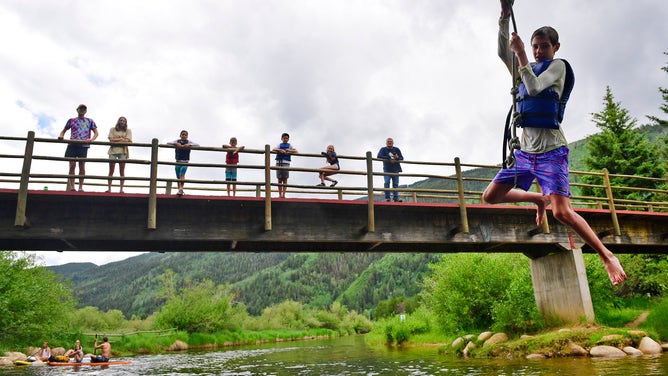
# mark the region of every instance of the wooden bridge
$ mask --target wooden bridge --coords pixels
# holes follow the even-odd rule
[[[271,198],[278,185],[272,181],[273,159],[268,145],[262,150],[244,150],[242,160],[257,160],[257,164],[239,165],[239,176],[258,177],[262,180],[240,180],[237,184],[239,197],[226,196],[226,181],[213,179],[186,179],[190,194],[180,197],[171,194],[171,185],[178,180],[159,175],[159,166],[175,166],[175,162],[161,161],[159,153],[173,155],[173,146],[159,144],[155,138],[151,144],[131,144],[132,154],[147,155],[149,159],[129,159],[126,164],[139,167],[139,175],[125,175],[126,194],[105,193],[109,176],[92,173],[87,176],[86,192],[71,192],[64,190],[69,175],[53,171],[66,171],[66,158],[34,153],[45,145],[62,146],[68,141],[35,138],[32,132],[25,138],[4,138],[3,143],[15,142],[22,153],[0,155],[0,176],[0,244],[8,250],[167,251],[326,251],[429,252],[521,252],[540,255],[556,250],[577,247],[580,242],[571,236],[569,230],[550,216],[541,229],[534,225],[534,206],[481,204],[481,193],[499,166],[465,165],[456,157],[454,163],[406,161],[404,170],[424,169],[430,173],[400,175],[440,183],[441,188],[425,188],[418,184],[398,189],[404,203],[378,201],[386,193],[379,180],[388,173],[374,171],[374,162],[382,172],[380,161],[367,152],[365,157],[338,156],[344,165],[361,167],[339,172],[341,184],[333,188],[308,185],[288,185],[288,199]],[[573,179],[586,174],[600,176],[608,197],[573,196],[572,203],[609,248],[618,253],[665,253],[668,249],[668,202],[651,202],[615,199],[615,190],[639,190],[651,195],[668,196],[664,180],[638,177],[634,180],[663,184],[663,189],[612,186],[609,181],[617,176],[602,172],[572,172]],[[304,173],[316,176],[320,169],[299,167],[301,160],[322,160],[321,154],[299,154],[289,169],[294,175]],[[191,163],[189,172],[199,170],[201,176],[221,177],[225,164]],[[109,159],[88,158],[87,171],[106,171]],[[193,148],[214,153],[214,160],[224,160],[224,148]],[[364,185],[349,185],[343,182],[356,179]],[[477,174],[467,174],[464,169],[475,169]],[[111,143],[95,142],[104,148]],[[584,184],[573,184],[574,191]],[[117,186],[120,177],[113,178]]]

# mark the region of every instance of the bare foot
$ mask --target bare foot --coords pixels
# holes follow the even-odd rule
[[[536,222],[537,226],[541,226],[541,224],[545,215],[547,206],[550,204],[550,200],[549,196],[542,196],[540,201],[537,204]]]
[[[619,260],[614,256],[606,262],[604,259],[604,265],[607,272],[610,280],[613,285],[617,285],[623,282],[627,277]]]

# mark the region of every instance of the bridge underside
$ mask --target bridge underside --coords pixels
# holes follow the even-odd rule
[[[274,200],[271,205],[271,231],[265,231],[265,200],[255,198],[232,198],[213,196],[159,196],[157,203],[157,229],[147,229],[147,196],[138,194],[114,195],[109,194],[30,191],[26,210],[27,224],[21,228],[14,225],[17,198],[16,191],[0,191],[0,245],[6,250],[107,251],[207,251],[292,252],[521,252],[533,257],[571,248],[570,230],[555,221],[548,210],[550,233],[541,233],[534,223],[535,209],[531,207],[476,205],[468,206],[469,233],[461,232],[460,209],[455,205],[375,203],[375,232],[367,231],[367,205],[365,201],[307,200]],[[617,253],[666,253],[668,249],[668,216],[651,213],[619,213],[623,236],[613,236],[609,212],[596,210],[579,210],[610,249]],[[583,252],[591,251],[585,245]]]

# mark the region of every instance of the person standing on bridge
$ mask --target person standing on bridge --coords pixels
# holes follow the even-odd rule
[[[320,169],[327,170],[329,171],[325,172],[320,172],[319,175],[321,182],[318,186],[325,186],[325,180],[332,182],[329,187],[334,187],[339,182],[328,176],[336,174],[340,169],[340,165],[335,150],[334,145],[328,145],[325,152],[320,153],[325,157],[328,164]]]
[[[498,53],[508,68],[513,72],[513,54],[519,63],[517,70],[521,79],[517,101],[526,103],[517,107],[523,129],[519,150],[514,150],[516,161],[514,167],[501,169],[482,195],[485,201],[492,204],[504,202],[531,202],[537,205],[536,224],[540,226],[544,218],[547,206],[551,204],[554,217],[577,233],[584,241],[596,251],[603,263],[613,286],[625,281],[626,275],[621,264],[611,251],[607,249],[588,224],[571,206],[568,161],[569,151],[561,124],[566,99],[570,89],[574,80],[570,66],[563,60],[553,58],[560,47],[557,31],[551,27],[545,26],[535,30],[531,38],[531,47],[536,64],[530,64],[521,38],[515,33],[509,34],[509,19],[511,15],[512,0],[501,0],[501,16],[499,21],[498,42]],[[534,179],[538,180],[542,193],[528,191]],[[550,109],[554,112],[552,117],[548,118],[543,115]]]
[[[223,148],[232,150],[227,151],[226,156],[226,160],[225,162],[227,166],[225,170],[226,179],[227,183],[227,195],[230,196],[231,191],[233,196],[236,196],[236,192],[237,170],[237,166],[239,162],[239,152],[245,149],[245,146],[237,146],[238,141],[236,137],[231,137],[228,145],[224,143]]]
[[[393,188],[398,188],[399,184],[399,174],[402,170],[400,162],[404,159],[400,149],[394,146],[393,138],[387,138],[386,142],[386,146],[381,148],[378,153],[377,158],[383,159],[383,172],[388,173],[393,175],[384,175],[384,188],[389,188],[391,180]],[[395,202],[402,202],[397,191],[393,191],[385,190],[385,200],[389,202],[392,193],[394,203]]]
[[[288,142],[290,137],[288,133],[283,133],[281,136],[281,143],[275,147],[272,151],[276,153],[276,166],[281,167],[289,168],[291,161],[291,155],[299,152]],[[279,198],[285,198],[289,175],[289,170],[280,169],[276,171],[278,183]]]
[[[93,120],[84,116],[87,112],[87,106],[81,103],[77,108],[78,117],[69,119],[66,124],[64,129],[59,133],[58,140],[63,140],[66,132],[70,129],[70,140],[83,141],[93,142],[98,136],[98,132],[96,124]],[[83,185],[85,173],[85,160],[90,144],[85,142],[68,143],[65,155],[66,158],[77,158],[77,160],[69,160],[69,175],[72,176],[75,174],[76,165],[78,160],[80,178],[79,183],[78,190],[83,192]],[[74,182],[74,178],[69,178],[67,188],[70,191],[75,191]]]
[[[123,146],[117,146],[111,145],[108,152],[110,161],[109,164],[109,177],[113,176],[116,162],[118,159],[119,163],[119,172],[121,177],[124,177],[125,163],[124,161],[129,158],[129,149],[127,145]],[[127,120],[125,117],[121,116],[114,127],[110,129],[108,136],[109,141],[113,143],[132,143],[132,132],[127,125]],[[124,180],[120,179],[120,193],[124,193]],[[107,192],[111,192],[112,179],[108,179],[108,188]]]
[[[178,190],[177,194],[180,196],[184,194],[183,190],[185,177],[190,157],[191,147],[200,145],[188,139],[188,131],[182,130],[180,134],[180,138],[168,143],[175,146],[175,158],[177,163],[175,167],[176,176],[179,180],[177,184]]]

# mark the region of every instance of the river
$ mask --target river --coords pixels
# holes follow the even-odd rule
[[[647,375],[668,375],[668,355],[633,357],[617,359],[567,358],[530,361],[523,359],[510,360],[502,359],[463,359],[438,354],[437,348],[406,349],[402,350],[370,347],[365,343],[363,337],[347,337],[339,339],[291,342],[231,349],[220,351],[196,352],[141,356],[114,359],[132,361],[131,365],[117,365],[102,369],[98,367],[67,367],[29,366],[0,368],[0,375],[122,375],[237,375],[241,376],[268,375],[302,375],[306,376],[337,375],[409,375],[413,376],[440,375],[456,376],[461,375],[572,375],[576,376],[617,375],[624,376]]]

